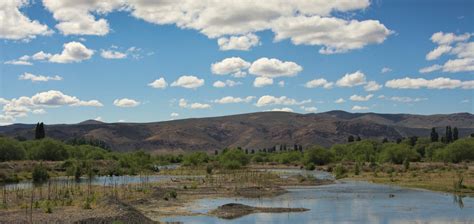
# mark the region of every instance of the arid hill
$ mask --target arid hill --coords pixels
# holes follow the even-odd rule
[[[150,123],[104,123],[89,120],[78,124],[46,125],[47,136],[57,139],[68,140],[75,138],[88,138],[105,141],[113,150],[122,151],[128,151],[140,149],[151,151],[173,151],[177,152],[197,150],[211,151],[228,147],[240,147],[250,149],[270,148],[276,145],[284,144],[291,146],[298,144],[304,147],[315,144],[329,146],[333,144],[346,142],[349,135],[359,136],[363,139],[381,139],[386,138],[390,140],[411,136],[429,136],[431,127],[437,127],[438,132],[442,135],[445,126],[458,127],[461,137],[474,133],[474,115],[469,113],[461,113],[441,115],[382,114],[370,113],[350,113],[342,111],[330,111],[316,114],[302,114],[282,112],[264,112],[209,118],[199,118]],[[14,125],[0,127],[0,135],[31,139],[34,135],[34,125],[22,124],[12,124]]]

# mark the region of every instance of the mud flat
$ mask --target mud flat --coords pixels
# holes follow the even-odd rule
[[[249,214],[256,213],[279,213],[298,212],[302,212],[309,211],[309,209],[303,208],[293,208],[271,207],[255,207],[241,204],[237,203],[229,203],[218,207],[218,208],[213,210],[208,213],[220,218],[228,219],[232,219],[241,217]]]

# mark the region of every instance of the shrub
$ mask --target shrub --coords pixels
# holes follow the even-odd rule
[[[409,161],[415,161],[419,159],[419,154],[413,149],[404,144],[400,144],[388,143],[383,145],[383,147],[382,151],[380,155],[380,161],[383,162],[389,162],[397,164],[402,164],[405,159]]]
[[[308,170],[314,170],[315,169],[315,165],[313,163],[309,163],[305,165],[305,169]]]
[[[44,139],[42,140],[36,140],[37,144],[31,144],[29,145],[33,148],[29,149],[30,157],[31,159],[35,160],[58,161],[64,160],[68,158],[68,153],[66,149],[66,145],[63,143],[55,140],[49,139]]]
[[[470,138],[465,138],[467,139],[462,139],[455,141],[455,142],[448,145],[443,149],[441,149],[435,152],[435,159],[439,161],[458,163],[462,161],[470,161],[474,160],[474,139]]]
[[[336,180],[337,179],[340,179],[345,177],[346,176],[346,172],[347,172],[345,168],[340,164],[339,164],[335,167],[334,171]]]
[[[15,140],[8,138],[1,138],[0,136],[0,162],[14,160],[22,160],[26,159],[26,153],[22,145],[16,140]]]
[[[183,165],[188,166],[197,166],[208,162],[209,161],[209,157],[206,153],[202,152],[193,152],[195,153],[188,154],[184,156],[183,161]]]
[[[46,182],[49,178],[49,175],[46,168],[41,164],[40,165],[36,165],[33,170],[32,174],[33,182],[36,183],[42,183]]]
[[[333,157],[333,156],[332,152],[324,148],[320,147],[314,147],[304,152],[304,163],[307,164],[312,163],[318,165],[323,165],[331,162]]]
[[[249,163],[249,159],[247,155],[242,151],[237,149],[233,149],[225,151],[220,155],[219,156],[219,161],[220,165],[226,169],[237,169],[248,164]]]

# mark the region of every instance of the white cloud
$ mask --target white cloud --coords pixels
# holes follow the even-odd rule
[[[474,42],[469,42],[467,43],[457,43],[455,47],[452,49],[451,53],[454,54],[459,58],[474,58]]]
[[[340,79],[336,82],[336,85],[342,87],[351,87],[365,84],[366,82],[366,78],[365,74],[360,71],[357,71],[353,73],[347,73]]]
[[[42,109],[36,109],[31,112],[34,114],[44,114],[47,112],[45,110],[41,108]]]
[[[344,53],[355,49],[359,49],[369,44],[381,44],[392,32],[377,20],[367,20],[363,21],[351,20],[350,21],[332,17],[310,16],[302,16],[279,18],[274,23],[272,29],[275,34],[275,40],[278,41],[285,39],[290,39],[294,45],[312,45],[323,46],[318,53],[325,54]]]
[[[170,117],[175,118],[175,117],[179,117],[179,113],[173,112],[170,114]]]
[[[381,89],[382,87],[383,86],[374,81],[371,81],[367,83],[364,87],[365,90],[370,92],[371,91],[377,91]]]
[[[172,83],[171,84],[172,87],[181,87],[191,89],[195,89],[204,85],[205,82],[204,79],[199,79],[198,77],[194,76],[189,76],[186,75],[179,77],[177,80]]]
[[[438,33],[434,33],[431,38],[432,42],[442,45],[450,44],[454,42],[463,41],[467,40],[470,38],[471,34],[468,33],[457,35],[453,33],[449,33],[437,32]]]
[[[428,73],[433,72],[439,70],[443,68],[444,67],[438,64],[435,64],[427,67],[425,67],[419,70],[420,73]]]
[[[327,89],[328,89],[332,88],[333,84],[332,82],[328,82],[326,79],[322,78],[318,79],[316,79],[309,81],[304,85],[306,88],[310,88],[323,87]]]
[[[57,75],[55,76],[50,76],[36,75],[29,73],[25,72],[25,73],[19,76],[19,80],[30,80],[33,82],[46,82],[51,80],[54,81],[59,81],[63,79],[62,77]]]
[[[336,100],[333,102],[340,104],[346,102],[343,98],[340,98]]]
[[[94,53],[94,51],[90,49],[89,49],[81,43],[73,41],[74,42],[70,42],[63,45],[64,48],[61,54],[56,54],[52,55],[49,59],[50,62],[61,63],[66,63],[79,62],[85,60],[90,59]]]
[[[207,104],[199,103],[193,103],[189,104],[186,99],[181,98],[179,101],[179,106],[183,108],[192,109],[207,109],[211,108],[211,105]]]
[[[19,59],[17,60],[13,60],[5,61],[4,64],[17,65],[25,65],[29,66],[33,65],[32,63],[26,60],[23,60]]]
[[[213,74],[220,75],[224,75],[231,74],[235,77],[245,77],[247,73],[243,71],[247,69],[250,67],[250,63],[246,61],[239,57],[230,57],[232,58],[227,58],[222,60],[222,61],[214,63],[211,66],[211,70]]]
[[[123,99],[115,99],[113,102],[114,105],[118,107],[135,107],[141,104],[139,102],[135,100],[126,98],[121,98]]]
[[[23,0],[2,0],[0,3],[0,38],[14,40],[29,40],[34,38],[39,35],[49,35],[53,33],[48,27],[47,25],[42,24],[38,21],[29,19],[20,9],[28,6],[29,1]]]
[[[296,75],[304,69],[301,66],[293,62],[289,61],[281,61],[272,57],[271,59],[263,57],[253,62],[249,69],[249,72],[254,75],[270,78],[283,77],[291,77]]]
[[[259,37],[253,34],[249,33],[250,34],[240,36],[222,37],[218,39],[218,41],[219,49],[223,51],[232,50],[238,50],[247,51],[252,47],[256,46],[260,44]]]
[[[426,60],[433,60],[437,59],[444,54],[449,53],[451,51],[452,47],[447,45],[441,45],[431,51],[426,55]]]
[[[443,71],[445,72],[449,72],[453,73],[458,72],[465,72],[474,71],[474,57],[472,58],[468,58],[452,59],[447,61],[443,66]]]
[[[355,111],[368,110],[369,110],[369,107],[364,106],[360,106],[356,105],[354,106],[353,106],[351,110]]]
[[[108,59],[123,59],[127,57],[127,54],[122,52],[111,50],[106,50],[102,49],[101,52],[101,57]]]
[[[278,84],[280,87],[284,87],[285,86],[285,82],[282,80],[278,82]]]
[[[44,51],[42,51],[35,53],[32,57],[33,60],[49,60],[47,59],[51,58],[52,54],[43,52]]]
[[[102,122],[103,120],[104,119],[100,116],[97,117],[93,119],[93,120]]]
[[[217,81],[213,83],[213,86],[217,88],[232,87],[237,86],[235,85],[239,85],[243,84],[241,82],[237,82],[232,80],[226,80],[224,81]]]
[[[286,107],[282,108],[275,108],[269,111],[280,112],[293,112],[293,109]]]
[[[404,97],[395,96],[393,97],[388,98],[393,101],[404,103],[410,103],[423,101],[428,99],[426,98],[420,98],[416,97],[418,98]]]
[[[387,67],[383,67],[381,70],[381,72],[382,74],[391,72],[393,70],[391,68]]]
[[[318,111],[318,108],[314,107],[310,107],[303,106],[299,107],[306,112],[308,112],[313,113]]]
[[[371,99],[374,95],[372,94],[370,94],[366,96],[354,95],[350,96],[350,100],[355,101],[367,101]]]
[[[163,77],[159,77],[161,78],[157,79],[147,85],[153,88],[161,89],[165,89],[168,85],[168,84]]]
[[[272,105],[300,105],[308,103],[312,102],[311,101],[310,99],[301,101],[298,101],[294,99],[286,97],[286,96],[277,97],[269,95],[265,95],[261,97],[260,97],[257,102],[255,106],[260,107]]]
[[[99,107],[103,106],[99,101],[95,100],[91,100],[87,101],[81,100],[74,96],[70,96],[62,93],[62,92],[54,90],[49,90],[51,91],[41,92],[36,94],[31,97],[23,96],[15,98],[8,100],[0,98],[0,104],[4,104],[3,106],[4,118],[13,121],[18,117],[26,117],[29,113],[40,114],[44,112],[44,108],[50,108],[64,106],[88,106]]]
[[[385,84],[386,87],[400,89],[418,89],[422,88],[435,89],[452,89],[457,88],[472,89],[471,85],[474,81],[464,81],[453,79],[442,77],[437,78],[429,80],[422,78],[412,78],[406,77],[401,79],[395,79],[387,81]]]
[[[254,96],[250,96],[243,98],[237,97],[227,96],[220,99],[217,99],[212,102],[220,104],[239,103],[248,103],[252,101],[252,100],[256,98]]]
[[[109,24],[104,18],[96,19],[94,15],[104,15],[114,10],[124,6],[124,1],[120,0],[112,0],[106,1],[96,0],[78,1],[66,0],[62,1],[52,0],[43,0],[43,6],[53,14],[54,19],[58,21],[56,28],[65,35],[100,35],[98,36],[106,35],[109,31]]]
[[[272,78],[264,77],[256,77],[253,83],[254,87],[257,87],[258,88],[273,84],[273,80]]]

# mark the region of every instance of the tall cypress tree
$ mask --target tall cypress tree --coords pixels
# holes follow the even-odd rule
[[[354,142],[354,136],[350,135],[348,138],[348,142]]]
[[[37,132],[37,138],[35,139],[41,139],[45,138],[45,132],[44,123],[42,122],[40,123],[39,124],[37,130],[38,134]]]
[[[458,130],[457,127],[454,127],[453,132],[453,141],[454,141],[458,140],[459,136]]]
[[[36,124],[35,131],[35,139],[40,139],[39,128],[40,125],[39,122]]]
[[[446,143],[448,143],[452,142],[453,138],[452,129],[451,131],[451,126],[447,126],[446,129],[446,136],[445,140],[446,138]]]
[[[439,138],[439,137],[438,133],[437,133],[435,128],[433,126],[431,133],[431,142],[437,142]]]

